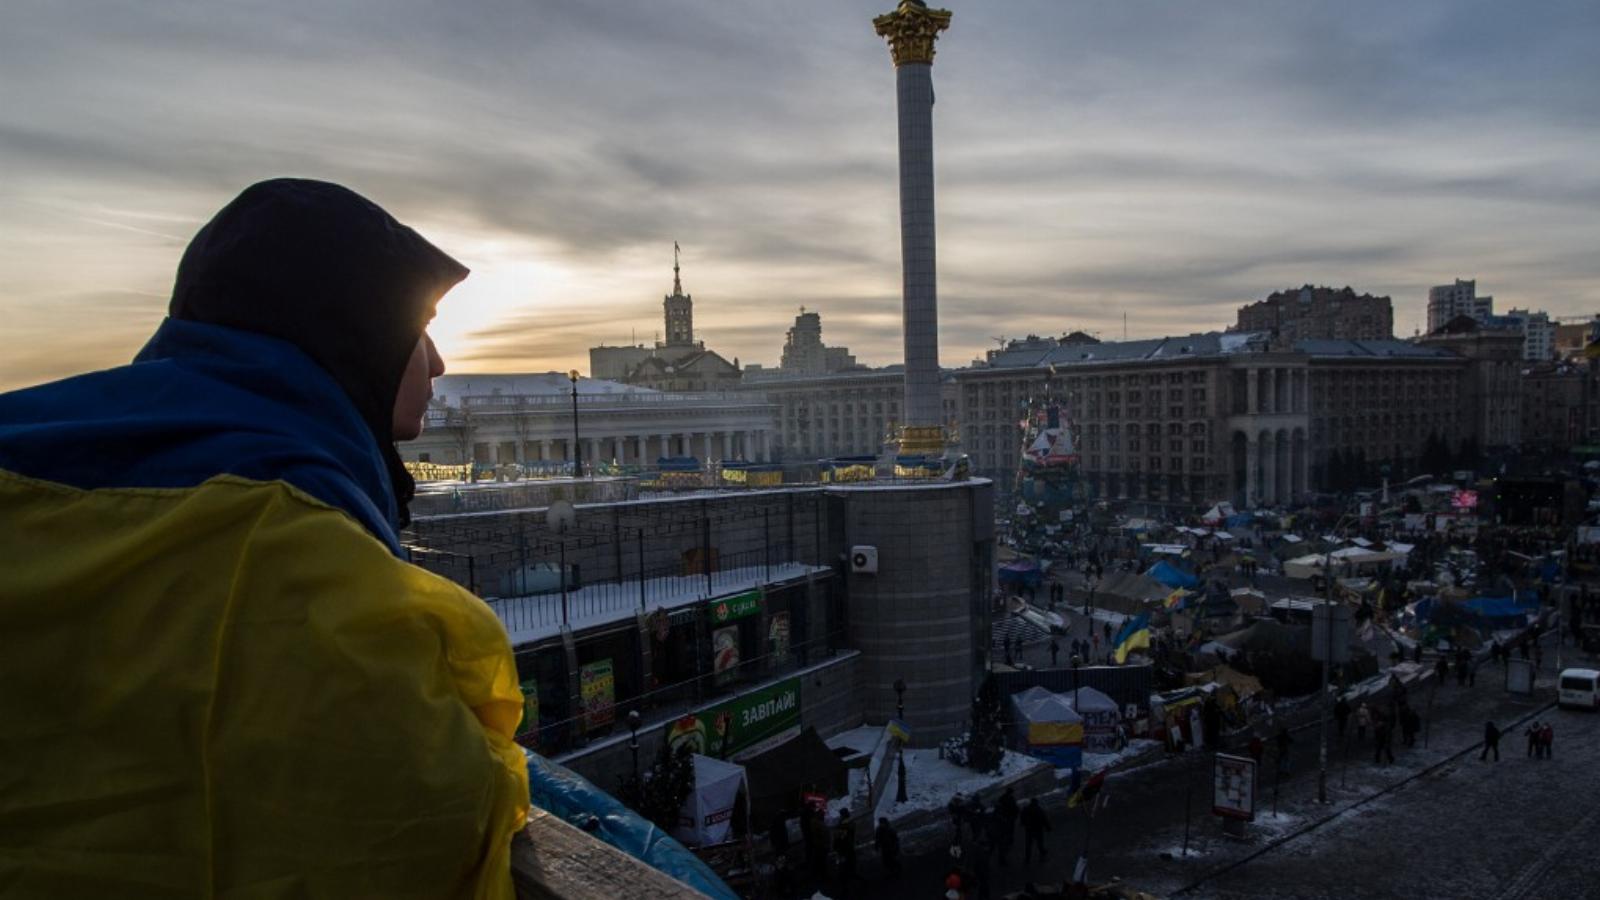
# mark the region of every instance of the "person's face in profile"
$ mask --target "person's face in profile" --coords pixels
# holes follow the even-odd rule
[[[407,441],[417,438],[423,430],[423,421],[427,406],[432,397],[432,379],[444,373],[445,364],[431,339],[425,331],[414,348],[406,367],[395,399],[392,430],[394,441]]]

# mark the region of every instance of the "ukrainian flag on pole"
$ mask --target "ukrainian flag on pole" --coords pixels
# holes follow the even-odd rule
[[[1147,614],[1141,613],[1125,621],[1113,642],[1114,658],[1118,664],[1123,664],[1131,651],[1142,648],[1146,649],[1150,648],[1150,635]]]

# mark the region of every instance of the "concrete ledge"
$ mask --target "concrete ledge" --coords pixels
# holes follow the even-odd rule
[[[512,879],[518,900],[568,900],[572,898],[600,900],[648,900],[652,898],[703,900],[705,895],[641,862],[538,808],[533,808],[526,828],[513,840],[511,852]]]

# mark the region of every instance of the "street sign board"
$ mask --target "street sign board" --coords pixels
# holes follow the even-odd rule
[[[1350,658],[1351,612],[1349,606],[1341,602],[1331,604],[1318,602],[1313,608],[1311,646],[1312,658],[1318,662],[1327,661],[1329,652],[1328,616],[1331,608],[1334,622],[1331,647],[1332,655],[1331,661],[1336,664],[1348,662]]]
[[[1217,816],[1253,822],[1255,812],[1256,762],[1253,758],[1219,753],[1214,756],[1213,785],[1213,813]]]

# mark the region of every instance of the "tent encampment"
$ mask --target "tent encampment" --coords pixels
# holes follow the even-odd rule
[[[1199,584],[1199,578],[1163,559],[1151,566],[1144,574],[1170,588],[1193,588]]]
[[[1108,753],[1117,751],[1117,739],[1116,730],[1121,718],[1121,710],[1116,701],[1102,692],[1091,687],[1082,687],[1061,695],[1083,719],[1084,734],[1083,743],[1084,749],[1093,753]]]
[[[688,846],[704,846],[726,842],[731,836],[736,810],[742,810],[741,819],[749,823],[749,797],[745,767],[695,753],[693,757],[695,785],[680,811],[678,826],[672,830],[673,836]]]
[[[1015,741],[1024,753],[1046,761],[1058,768],[1075,768],[1081,765],[1085,731],[1083,718],[1073,709],[1069,698],[1035,685],[1011,696],[1011,700],[1016,710]]]

